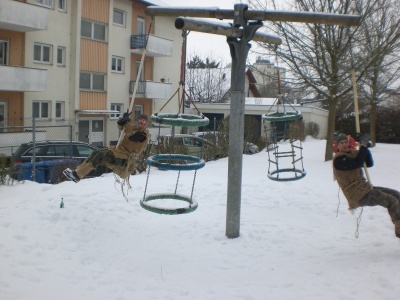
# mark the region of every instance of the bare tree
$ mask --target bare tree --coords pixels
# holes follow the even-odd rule
[[[375,9],[371,15],[362,23],[357,41],[358,48],[357,55],[365,59],[360,59],[360,64],[357,68],[365,70],[365,74],[361,79],[359,86],[360,92],[360,99],[364,98],[370,107],[370,112],[369,116],[371,141],[375,144],[376,140],[377,114],[377,107],[379,103],[386,100],[390,97],[399,92],[399,85],[394,85],[400,79],[400,69],[399,65],[400,59],[400,5],[398,0],[378,0]],[[370,61],[366,66],[365,61]]]
[[[188,71],[186,73],[186,88],[190,97],[194,101],[205,102],[210,103],[215,102],[219,102],[227,92],[230,86],[230,69],[222,67],[220,67],[221,63],[214,60],[211,56],[204,59],[197,55],[195,55],[189,58],[189,62],[187,64]]]
[[[350,77],[351,63],[350,59],[351,41],[356,30],[349,34],[348,27],[319,24],[309,24],[282,22],[273,22],[268,29],[273,31],[283,39],[283,44],[276,50],[278,55],[286,64],[294,78],[292,83],[299,89],[308,90],[312,89],[314,93],[325,98],[329,110],[327,140],[325,155],[325,161],[332,159],[332,148],[337,107],[340,103],[349,100],[352,89]],[[355,7],[358,1],[348,0],[337,1],[325,0],[296,0],[293,8],[298,11],[308,11],[341,14],[348,14],[361,13],[363,19],[367,16],[371,8],[373,0],[363,1],[363,6]],[[250,5],[255,4],[260,10],[260,1],[249,0]],[[277,2],[272,0],[273,9],[277,8]],[[267,45],[262,46],[271,50],[271,46]],[[364,73],[358,73],[358,80]]]

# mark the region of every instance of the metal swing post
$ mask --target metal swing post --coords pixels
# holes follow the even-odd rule
[[[235,4],[234,9],[235,10],[234,27],[243,27],[243,35],[241,39],[233,38],[227,38],[229,45],[232,59],[231,80],[231,99],[230,106],[229,135],[228,181],[227,194],[226,236],[229,238],[237,238],[240,234],[240,218],[241,198],[242,176],[242,168],[244,135],[245,96],[245,82],[246,60],[250,47],[249,43],[258,29],[262,26],[262,22],[256,22],[253,24],[248,24],[243,15],[248,6],[244,4]]]

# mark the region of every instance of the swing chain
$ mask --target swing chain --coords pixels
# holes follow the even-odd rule
[[[175,194],[176,196],[177,192],[178,186],[180,175],[180,169],[178,172],[177,182],[176,183],[174,195]]]
[[[148,170],[147,175],[145,187],[143,199],[147,198],[146,197],[146,194],[148,185],[149,177],[151,167],[149,166],[148,165]]]
[[[197,169],[194,174],[193,183],[192,184],[192,188],[191,192],[190,201],[192,201],[193,194],[194,190],[195,183],[197,171]]]

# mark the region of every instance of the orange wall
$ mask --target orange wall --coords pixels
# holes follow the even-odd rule
[[[23,113],[23,93],[21,92],[16,92],[0,91],[0,100],[5,100],[7,101],[8,111],[7,110],[8,125],[12,126],[13,125],[23,125],[22,119]]]
[[[103,42],[95,41],[85,38],[81,38],[81,46],[80,51],[81,55],[80,64],[80,70],[97,72],[102,73],[107,73],[108,49],[108,44]]]
[[[141,71],[144,72],[144,79],[147,80],[153,80],[153,67],[154,59],[150,57],[145,57],[144,62],[144,69]],[[131,72],[130,76],[131,80],[136,80],[137,75],[136,66],[136,61],[141,61],[141,55],[136,54],[132,54],[131,59],[131,68],[130,72]]]
[[[83,0],[82,3],[82,18],[96,21],[108,24],[109,16],[109,0]]]
[[[140,17],[146,19],[146,25],[145,32],[148,33],[150,26],[151,17],[147,16],[144,11],[147,7],[147,5],[142,4],[135,2],[133,2],[132,9],[133,7],[132,14],[132,31],[131,31],[133,35],[137,34],[137,23],[136,21],[138,17]],[[151,25],[151,33],[154,33],[154,19]]]
[[[25,39],[25,34],[20,32],[11,31],[5,30],[1,30],[0,28],[0,38],[6,39],[9,40],[9,65],[14,65],[23,66],[24,64],[24,49],[25,45],[24,41]],[[32,57],[33,55],[33,48],[32,50]]]
[[[107,93],[105,92],[93,92],[81,91],[80,94],[80,104],[79,109],[82,110],[103,110],[107,109]]]

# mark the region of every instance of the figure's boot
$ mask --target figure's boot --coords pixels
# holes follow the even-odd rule
[[[95,168],[92,163],[89,163],[85,161],[77,167],[75,171],[80,180],[81,179],[86,176],[89,172],[95,169]]]
[[[393,222],[395,226],[395,231],[396,237],[400,238],[400,220],[397,220]]]
[[[80,181],[80,179],[75,170],[72,170],[68,168],[64,170],[63,173],[67,178],[75,182],[76,183]]]

